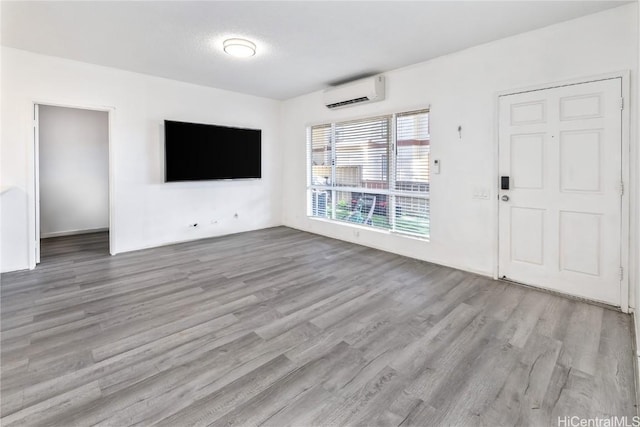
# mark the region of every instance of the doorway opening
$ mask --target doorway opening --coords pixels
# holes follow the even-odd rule
[[[35,263],[59,260],[71,255],[75,257],[110,255],[110,183],[109,150],[110,133],[109,126],[109,111],[43,104],[34,104],[35,192]]]

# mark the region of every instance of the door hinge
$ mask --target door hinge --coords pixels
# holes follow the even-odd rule
[[[622,96],[620,99],[620,109],[623,110],[624,108],[624,99]]]
[[[622,281],[624,277],[624,271],[622,266],[620,266],[619,269],[619,280]]]
[[[624,195],[624,182],[622,181],[620,181],[620,194],[621,196]]]
[[[33,123],[33,127],[36,128],[37,126],[37,122],[34,118]]]

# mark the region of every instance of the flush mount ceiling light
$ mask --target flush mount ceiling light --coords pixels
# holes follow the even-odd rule
[[[224,41],[223,44],[224,50],[226,53],[236,57],[250,57],[255,55],[256,49],[256,45],[248,40],[237,38],[232,38]]]

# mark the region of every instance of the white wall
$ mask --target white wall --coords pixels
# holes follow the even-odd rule
[[[41,234],[43,238],[83,231],[109,228],[109,174],[108,169],[109,159],[108,112],[41,105],[39,109],[39,146],[40,214]]]
[[[284,174],[283,221],[285,225],[487,275],[493,275],[497,262],[497,211],[496,190],[498,182],[496,171],[496,98],[498,92],[622,70],[632,70],[632,85],[637,81],[637,3],[621,7],[487,44],[405,68],[385,73],[387,85],[387,100],[380,102],[330,112],[323,106],[321,93],[317,92],[286,101],[282,107],[281,126],[286,168]],[[308,125],[405,110],[431,105],[431,136],[432,158],[442,160],[441,174],[432,176],[431,195],[431,239],[427,242],[370,230],[360,230],[358,237],[350,226],[306,218],[306,198],[305,129]],[[476,186],[492,190],[490,200],[472,199]],[[632,132],[633,150],[637,153],[637,120],[633,120]],[[636,101],[632,101],[633,117],[637,117]],[[633,168],[637,171],[637,154],[633,154]],[[636,172],[630,185],[636,187],[638,176]],[[459,124],[462,128],[461,140],[457,131]]]
[[[11,225],[16,235],[6,244],[13,249],[2,253],[2,271],[29,267],[27,245],[32,228],[31,191],[30,113],[32,101],[76,106],[113,108],[111,129],[114,218],[114,252],[122,252],[171,242],[272,226],[284,221],[286,225],[488,275],[493,274],[496,263],[496,201],[471,199],[474,187],[483,186],[495,193],[495,106],[496,92],[620,70],[632,70],[632,87],[636,86],[638,47],[637,24],[637,3],[480,46],[420,64],[386,73],[388,92],[384,102],[335,111],[324,109],[319,92],[280,102],[6,48],[2,48],[2,135],[1,186],[17,188],[16,207],[2,206],[2,212],[22,220]],[[442,159],[442,173],[432,178],[432,233],[430,243],[363,229],[356,238],[351,228],[306,218],[305,127],[310,124],[410,109],[431,104],[433,157]],[[162,184],[162,119],[171,119],[263,128],[263,180],[255,181]],[[637,241],[640,236],[637,220],[638,177],[637,102],[632,98],[632,177],[632,259],[638,261]],[[457,125],[463,126],[463,138],[458,140]],[[198,221],[203,226],[194,230],[187,225]]]
[[[27,205],[26,193],[15,187],[5,187],[0,190],[0,254],[7,265],[18,265],[19,256],[27,250],[27,242],[23,237],[27,231],[25,222],[22,213],[22,207]]]
[[[3,244],[13,249],[2,252],[1,269],[5,271],[28,268],[30,252],[28,242],[34,238],[33,177],[31,126],[32,102],[77,107],[110,108],[112,199],[114,209],[112,221],[112,251],[117,253],[174,242],[281,225],[281,157],[278,136],[279,101],[271,100],[78,62],[2,47],[2,101],[1,182],[3,187],[15,187],[17,203],[2,207],[2,213],[20,220],[10,225],[13,235],[3,228],[2,233]],[[209,123],[262,129],[262,179],[254,181],[170,183],[163,183],[163,119]],[[196,228],[189,228],[192,223],[201,224]]]

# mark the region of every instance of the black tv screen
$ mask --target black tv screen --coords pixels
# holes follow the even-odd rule
[[[165,120],[165,182],[183,181],[234,179],[261,178],[261,130],[239,128]]]

